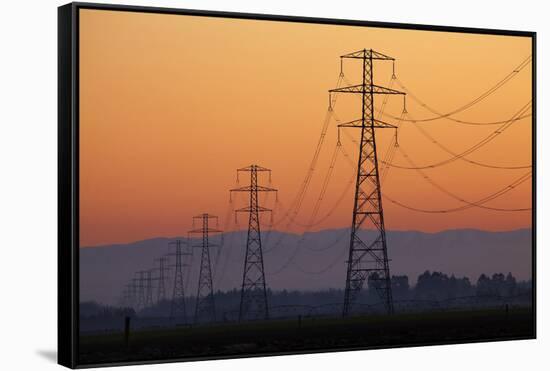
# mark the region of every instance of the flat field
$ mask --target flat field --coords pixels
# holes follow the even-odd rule
[[[277,353],[293,353],[353,349],[362,349],[399,346],[410,346],[440,343],[456,343],[472,341],[487,341],[534,338],[534,316],[531,308],[511,308],[507,311],[499,308],[493,309],[395,314],[391,316],[373,315],[345,318],[309,318],[215,324],[191,327],[185,326],[170,328],[130,331],[128,346],[122,333],[81,335],[79,347],[80,363],[87,364],[118,362],[134,362],[163,359],[195,359],[203,357],[214,358],[234,357],[238,355],[267,355]]]

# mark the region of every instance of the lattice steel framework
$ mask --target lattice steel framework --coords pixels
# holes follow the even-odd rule
[[[272,210],[259,205],[258,192],[278,192],[273,188],[258,185],[258,172],[268,172],[271,179],[271,170],[254,164],[247,167],[237,169],[237,175],[241,172],[250,172],[250,185],[229,190],[232,192],[245,192],[249,193],[249,206],[234,211],[239,212],[247,212],[249,215],[249,221],[243,275],[239,313],[239,321],[250,319],[269,319],[269,314],[262,248],[260,222],[259,214],[263,212],[269,212]]]
[[[139,279],[135,277],[131,279],[130,283],[130,287],[131,307],[137,310],[139,306]]]
[[[201,247],[201,256],[198,286],[196,300],[196,305],[194,322],[198,323],[202,321],[215,321],[216,317],[211,265],[210,254],[210,248],[217,245],[210,242],[209,237],[210,233],[219,233],[223,231],[212,228],[209,228],[209,219],[215,219],[217,224],[217,216],[205,213],[193,218],[193,220],[200,219],[201,223],[201,228],[189,230],[189,234],[200,234],[202,238],[202,243],[193,247]]]
[[[152,274],[152,270],[148,270],[147,272],[146,270],[146,283],[145,296],[145,300],[144,307],[147,308],[147,307],[151,307],[153,303],[153,285],[152,283],[153,279]]]
[[[187,319],[185,300],[185,289],[183,268],[188,265],[183,263],[183,257],[192,254],[189,252],[184,251],[184,246],[187,245],[186,241],[178,239],[168,244],[175,247],[175,252],[167,255],[175,257],[175,264],[172,266],[175,268],[174,277],[174,281],[170,314],[170,319],[181,319],[185,322]]]
[[[380,86],[374,84],[373,65],[374,60],[395,61],[392,57],[370,50],[363,50],[341,56],[342,60],[348,58],[362,60],[362,84],[344,87],[330,90],[330,94],[335,93],[350,93],[361,94],[362,106],[362,114],[360,119],[339,125],[339,127],[360,129],[359,153],[353,213],[352,220],[343,311],[343,316],[347,316],[353,311],[353,306],[366,280],[372,283],[383,303],[388,314],[393,313],[393,303],[382,202],[375,134],[375,128],[395,128],[395,126],[376,119],[374,115],[374,94],[386,94],[405,95],[399,91]],[[370,229],[365,231],[359,236],[359,229]]]
[[[159,272],[157,277],[158,281],[157,292],[157,304],[165,300],[166,300],[166,280],[167,276],[166,273],[171,269],[168,267],[169,263],[169,257],[165,256],[155,260],[158,264],[158,268],[155,269]]]
[[[146,303],[146,277],[147,271],[139,271],[135,273],[138,275],[138,278],[134,281],[137,282],[137,295],[136,308],[137,310],[142,309],[145,307]]]
[[[120,303],[121,306],[127,308],[132,307],[133,303],[132,302],[132,283],[125,285],[122,295]]]

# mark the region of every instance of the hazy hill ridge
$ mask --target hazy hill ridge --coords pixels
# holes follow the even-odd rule
[[[430,233],[411,231],[387,231],[387,237],[391,274],[407,274],[413,285],[418,275],[427,270],[436,270],[451,274],[469,277],[474,284],[481,273],[510,272],[520,280],[529,279],[531,274],[531,228],[502,232],[492,232],[469,229],[462,229]],[[349,245],[349,228],[308,233],[303,236],[278,232],[264,232],[263,237],[265,269],[268,286],[273,289],[292,289],[309,290],[329,288],[340,288],[344,286],[347,252]],[[135,271],[149,269],[155,266],[154,260],[170,251],[167,243],[178,237],[149,239],[132,243],[80,248],[80,277],[81,301],[92,300],[108,304],[115,303],[124,285],[133,277]],[[246,231],[226,233],[223,237],[223,247],[212,249],[215,289],[226,290],[240,286],[243,268]],[[195,248],[187,286],[187,293],[194,296],[197,286],[200,249]],[[166,291],[171,294],[171,284]]]

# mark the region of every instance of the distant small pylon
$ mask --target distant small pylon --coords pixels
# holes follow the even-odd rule
[[[201,219],[201,228],[190,230],[189,234],[200,234],[202,239],[200,244],[193,247],[201,247],[201,256],[197,294],[196,298],[195,323],[203,321],[208,321],[212,322],[216,320],[216,316],[212,275],[210,255],[210,247],[216,246],[209,241],[210,234],[223,232],[219,229],[209,228],[209,219],[217,219],[219,217],[205,213],[194,217],[194,219]]]
[[[157,269],[159,273],[158,275],[157,298],[157,304],[166,300],[166,289],[165,282],[167,277],[166,273],[171,269],[168,266],[169,258],[165,256],[155,260],[159,264]]]
[[[185,295],[183,267],[188,265],[183,263],[183,256],[191,255],[191,253],[183,251],[183,246],[187,244],[185,241],[178,239],[168,244],[175,247],[175,252],[172,254],[175,258],[175,264],[172,266],[175,268],[174,277],[174,282],[171,306],[170,315],[170,319],[187,321],[187,317],[185,301]]]
[[[138,310],[143,309],[146,305],[146,271],[139,271],[135,273],[138,275],[137,281],[136,279],[137,285],[137,298],[136,309]]]
[[[271,179],[271,170],[254,164],[247,167],[241,168],[237,170],[237,175],[240,172],[250,172],[250,185],[229,190],[232,192],[245,192],[249,193],[249,206],[234,211],[236,212],[245,212],[249,214],[249,220],[247,240],[242,284],[241,289],[241,297],[239,313],[239,321],[247,319],[269,319],[269,313],[262,247],[259,213],[264,212],[272,211],[259,205],[258,192],[278,192],[273,188],[258,185],[258,172],[268,172]]]
[[[153,306],[153,275],[152,277],[153,270],[150,270],[146,271],[146,291],[145,302],[144,307],[148,308]]]

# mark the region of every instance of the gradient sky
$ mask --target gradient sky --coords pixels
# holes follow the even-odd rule
[[[413,93],[435,108],[445,113],[474,99],[505,76],[532,53],[530,38],[405,30],[228,19],[80,9],[80,226],[81,246],[129,242],[153,237],[183,235],[192,227],[192,216],[205,212],[218,215],[226,230],[238,228],[231,220],[223,223],[230,210],[228,189],[235,187],[236,169],[254,163],[273,169],[272,186],[279,189],[279,205],[272,195],[263,205],[277,209],[275,220],[292,201],[302,183],[317,143],[328,105],[327,90],[335,87],[340,67],[340,55],[368,47],[396,58],[396,74]],[[425,214],[409,211],[384,200],[386,229],[433,231],[461,228],[504,230],[531,227],[531,212],[498,212],[474,208],[449,214]],[[485,169],[460,160],[425,172],[442,186],[467,200],[478,200],[512,182],[528,170]],[[531,99],[531,66],[478,105],[456,115],[460,119],[476,121],[507,120]],[[382,190],[393,199],[423,209],[455,208],[464,205],[428,184],[416,171],[391,169]],[[468,156],[472,160],[498,165],[526,165],[531,163],[531,118],[520,120],[484,147]],[[346,186],[354,172],[343,157],[339,157],[318,217],[326,215],[347,188],[345,198],[326,220],[311,230],[348,227],[352,217],[353,191]],[[467,126],[440,119],[420,126],[453,151],[462,152],[494,131],[499,126]],[[435,163],[451,157],[419,133],[412,123],[402,123],[399,133],[399,144],[417,164]],[[318,195],[337,139],[336,121],[332,120],[309,191],[296,221],[307,223]],[[531,208],[531,180],[486,205],[504,208]],[[343,122],[359,118],[361,102],[352,95],[339,95],[335,113]],[[389,85],[392,63],[383,62],[375,64],[375,84]],[[355,84],[360,83],[360,62],[347,60],[344,66],[345,77]],[[393,135],[393,130],[377,130],[379,154],[382,158]],[[406,107],[414,119],[434,116],[409,98]],[[399,116],[403,103],[401,97],[390,97],[385,112]],[[342,135],[342,143],[355,160],[357,153],[347,135]],[[304,232],[304,227],[282,223],[276,228],[297,232]],[[245,207],[246,199],[235,197],[233,207]],[[408,165],[400,153],[395,154],[394,163]],[[240,228],[246,227],[247,217],[240,215]],[[348,128],[348,134],[357,138],[360,131]],[[259,178],[267,185],[267,177]]]

